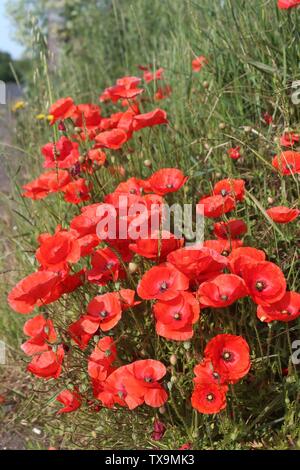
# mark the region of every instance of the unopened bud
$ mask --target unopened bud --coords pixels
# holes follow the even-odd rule
[[[144,166],[148,167],[148,168],[152,167],[152,163],[151,160],[147,159],[144,161]]]
[[[136,263],[132,262],[130,262],[128,266],[128,268],[129,272],[133,274],[133,273],[137,272],[138,268],[138,265]]]
[[[176,366],[177,360],[177,356],[174,354],[173,353],[170,357],[169,362],[170,360],[170,364],[174,366],[175,364]]]

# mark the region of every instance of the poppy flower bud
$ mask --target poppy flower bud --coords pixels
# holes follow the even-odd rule
[[[170,364],[174,366],[175,364],[176,366],[177,360],[177,356],[174,354],[173,353],[170,357],[169,362],[170,360]]]
[[[159,413],[161,414],[165,414],[166,410],[165,406],[161,406],[159,409]]]
[[[62,132],[65,132],[66,130],[66,128],[63,122],[61,120],[58,125],[58,130]]]
[[[146,168],[151,168],[152,167],[152,163],[151,160],[147,159],[144,161],[144,166],[148,167]]]
[[[85,159],[85,157],[83,156],[79,156],[78,160],[80,164],[81,162],[81,164],[84,163]]]
[[[224,130],[226,128],[226,124],[223,122],[219,124],[219,128],[220,130]]]
[[[79,134],[80,132],[81,134],[82,130],[80,127],[75,127],[74,130],[74,132]]]
[[[203,87],[206,89],[210,88],[209,87],[209,82],[208,81],[204,81],[203,83]]]
[[[268,197],[267,200],[269,204],[273,204],[274,203],[274,199],[272,197]]]
[[[136,263],[132,262],[130,262],[128,266],[128,269],[131,274],[135,273],[135,271],[136,273],[138,269],[138,265]]]

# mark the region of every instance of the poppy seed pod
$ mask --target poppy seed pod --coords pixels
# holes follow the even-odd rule
[[[144,161],[144,166],[148,168],[151,168],[152,167],[152,163],[151,160],[147,159]]]
[[[209,82],[208,81],[204,81],[203,83],[203,87],[206,89],[210,88],[209,87]]]
[[[135,271],[136,273],[138,269],[138,265],[136,263],[132,262],[130,262],[128,266],[128,269],[131,274],[135,273]]]
[[[226,128],[226,124],[223,122],[219,124],[219,128],[220,130],[224,130]]]
[[[170,360],[170,364],[174,366],[175,364],[176,366],[177,360],[177,356],[174,354],[173,353],[170,357],[169,362]]]

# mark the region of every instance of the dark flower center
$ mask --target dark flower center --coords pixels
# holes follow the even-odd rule
[[[152,383],[153,381],[154,380],[150,377],[146,377],[145,376],[144,381],[148,383]]]
[[[286,315],[291,315],[292,313],[285,309],[281,311],[281,314]]]
[[[101,318],[106,318],[108,316],[108,312],[104,310],[100,312],[99,315]]]
[[[181,316],[180,312],[176,312],[173,317],[175,320],[181,320]]]
[[[222,189],[220,193],[223,197],[227,196],[229,194],[227,190],[223,189]]]
[[[167,290],[168,286],[167,281],[166,283],[165,281],[161,283],[160,288],[160,292],[163,292]]]
[[[173,184],[170,183],[165,186],[169,189],[173,188]]]
[[[109,261],[108,263],[107,261],[106,267],[107,269],[111,269],[114,265],[114,262],[113,261]]]
[[[227,362],[231,362],[233,359],[233,355],[232,353],[228,351],[224,351],[222,355],[223,360]]]
[[[286,163],[286,168],[292,170],[295,168],[294,164],[290,163],[288,163],[287,165]]]
[[[218,373],[217,372],[213,372],[213,374],[212,374],[214,379],[219,379],[220,377]]]
[[[224,256],[228,256],[229,254],[230,253],[226,250],[223,250],[221,254]]]
[[[215,398],[214,394],[212,393],[208,393],[206,397],[207,401],[212,402]]]
[[[228,296],[224,294],[220,296],[221,300],[226,301],[228,300]]]
[[[266,288],[266,286],[264,282],[262,281],[257,281],[256,284],[256,289],[261,292],[262,291]]]

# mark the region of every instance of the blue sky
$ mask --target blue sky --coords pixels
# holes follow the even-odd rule
[[[6,0],[0,0],[0,50],[2,51],[9,52],[14,59],[18,59],[22,54],[23,49],[13,38],[13,32],[12,23],[10,19],[6,14],[5,9]]]

